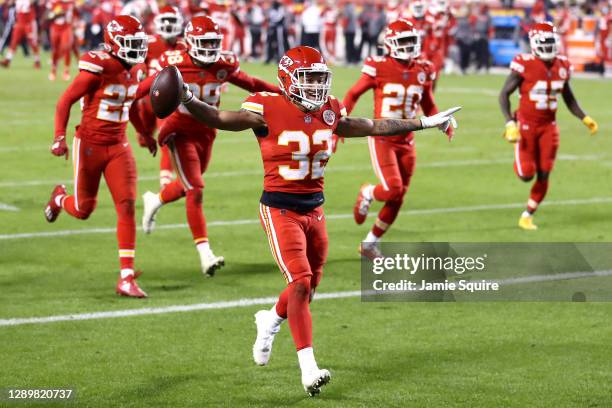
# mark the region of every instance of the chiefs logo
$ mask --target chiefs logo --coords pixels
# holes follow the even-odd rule
[[[121,31],[124,29],[117,21],[113,20],[108,24],[106,28],[108,32],[116,32]]]
[[[331,110],[327,110],[323,112],[323,119],[326,124],[331,126],[332,125],[333,125],[336,119],[336,114]]]
[[[417,76],[417,81],[418,79],[419,84],[424,84],[426,80],[426,76],[425,72],[421,72],[423,71],[419,72]]]
[[[293,65],[294,61],[289,57],[285,55],[285,56],[282,57],[279,62],[279,66],[282,67],[286,68],[292,65]]]
[[[559,67],[559,75],[561,79],[566,79],[567,77],[567,70],[565,68],[561,67],[560,69]]]

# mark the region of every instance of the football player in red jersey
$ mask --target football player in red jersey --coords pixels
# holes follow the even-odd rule
[[[149,37],[147,57],[145,62],[149,70],[149,75],[155,74],[160,68],[160,59],[165,51],[185,50],[188,46],[181,37],[183,31],[184,21],[177,7],[171,6],[165,6],[160,9],[159,14],[154,17],[154,22],[156,34]],[[143,98],[138,101],[142,124],[146,127],[146,133],[152,134],[159,125],[151,107],[149,98]],[[171,157],[167,146],[160,147],[160,186],[163,187],[174,179]],[[141,145],[146,145],[146,140],[141,140],[139,135],[139,141]]]
[[[504,136],[507,141],[515,144],[515,155],[514,168],[517,175],[521,180],[528,182],[535,178],[527,205],[519,220],[519,227],[529,231],[537,229],[533,222],[533,215],[548,191],[549,177],[553,167],[559,142],[559,130],[556,123],[557,94],[561,93],[564,101],[571,113],[582,121],[589,129],[592,135],[598,131],[598,124],[581,109],[569,84],[572,67],[566,57],[558,55],[559,40],[554,26],[549,22],[535,24],[529,32],[531,54],[518,54],[510,64],[511,72],[504,85],[499,97],[501,110],[506,120]],[[510,95],[519,88],[520,102],[515,117],[511,112]]]
[[[182,107],[163,122],[158,137],[160,146],[168,145],[179,178],[164,186],[158,195],[149,191],[143,195],[144,205],[143,228],[146,233],[150,233],[154,228],[156,215],[162,205],[173,202],[185,196],[186,214],[196,248],[200,256],[202,271],[207,276],[213,276],[216,270],[224,264],[224,258],[214,255],[210,247],[202,205],[202,195],[204,184],[202,176],[208,166],[217,131],[195,120],[186,108]],[[186,26],[185,34],[188,50],[169,51],[163,54],[160,62],[162,67],[173,65],[177,67],[195,95],[214,107],[220,104],[220,89],[223,84],[229,82],[251,92],[263,91],[278,92],[278,87],[248,75],[241,70],[235,54],[221,51],[222,34],[218,25],[209,16],[199,16],[192,19]],[[153,76],[146,81],[151,84]]]
[[[64,60],[64,65],[63,80],[70,80],[70,68],[71,54],[74,38],[73,27],[72,27],[76,12],[75,0],[51,0],[48,4],[48,17],[51,22],[50,31],[50,41],[52,53],[52,62],[51,71],[48,77],[52,81],[56,79],[57,67],[59,61],[63,56]]]
[[[100,180],[103,174],[113,199],[117,214],[117,236],[119,252],[120,274],[116,289],[117,294],[135,297],[146,297],[145,292],[140,289],[135,281],[134,264],[136,228],[135,219],[135,207],[137,175],[134,157],[126,136],[127,122],[131,113],[130,108],[140,81],[146,77],[146,67],[144,63],[147,50],[147,37],[139,21],[133,17],[123,15],[115,18],[106,26],[104,35],[107,51],[91,51],[82,56],[79,62],[80,72],[58,101],[55,116],[55,136],[51,151],[53,155],[68,157],[69,151],[66,141],[66,132],[71,106],[81,99],[82,117],[73,141],[74,195],[68,195],[64,186],[56,186],[45,209],[45,215],[48,222],[54,222],[63,209],[74,218],[86,220],[95,209]],[[149,150],[155,155],[157,143],[151,137],[148,142]]]
[[[420,58],[420,36],[413,24],[405,19],[400,19],[390,23],[386,30],[384,41],[388,56],[370,58],[365,61],[360,78],[347,93],[343,102],[350,114],[361,95],[370,89],[374,90],[375,118],[411,119],[416,117],[420,107],[426,115],[436,114],[437,110],[432,91],[432,84],[435,78],[435,69],[430,62]],[[364,184],[360,189],[354,209],[354,217],[357,224],[364,224],[372,200],[385,202],[372,228],[359,248],[360,254],[371,259],[381,256],[377,243],[395,220],[400,210],[416,164],[416,155],[413,132],[406,132],[390,137],[382,138],[370,137],[368,141],[372,165],[380,183],[376,185]],[[453,127],[448,127],[448,137],[452,137]]]
[[[214,128],[235,131],[253,129],[260,147],[264,168],[264,182],[260,205],[260,219],[267,236],[272,254],[288,285],[271,310],[263,310],[256,313],[257,338],[253,347],[253,358],[258,365],[266,365],[270,358],[273,340],[283,321],[287,318],[296,347],[304,389],[312,397],[330,380],[330,371],[318,368],[312,348],[312,325],[309,304],[320,281],[327,254],[328,241],[323,210],[323,179],[325,166],[332,153],[332,137],[334,133],[344,137],[359,137],[369,135],[395,135],[436,126],[446,131],[454,120],[452,115],[458,108],[420,119],[369,119],[348,117],[341,102],[329,94],[333,77],[320,52],[313,48],[302,46],[289,50],[280,60],[277,72],[282,94],[263,92],[250,95],[243,104],[241,111],[222,111],[194,97],[190,87],[185,87],[182,98],[183,106],[197,119]]]
[[[15,0],[15,7],[16,11],[15,24],[13,28],[10,45],[5,58],[0,64],[5,67],[9,67],[15,51],[18,45],[26,38],[34,54],[34,68],[40,68],[40,60],[38,40],[38,30],[36,20],[36,12],[31,0]]]

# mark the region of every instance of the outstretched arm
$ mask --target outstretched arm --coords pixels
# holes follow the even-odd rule
[[[341,136],[346,137],[381,136],[387,136],[400,134],[423,129],[436,127],[445,132],[450,126],[457,127],[453,114],[462,108],[455,107],[432,116],[419,119],[375,119],[342,117],[340,120],[336,129],[336,133]]]
[[[236,131],[240,131],[248,129],[258,129],[266,126],[263,116],[246,110],[234,111],[222,111],[217,108],[195,98],[189,89],[184,86],[183,94],[181,101],[188,111],[197,119],[212,128],[223,130]]]
[[[348,114],[350,114],[354,108],[360,96],[367,91],[375,86],[375,79],[371,76],[366,74],[362,74],[358,81],[351,87],[345,96],[343,102]]]
[[[585,113],[579,105],[574,95],[569,82],[566,82],[562,91],[563,100],[572,114],[582,121],[589,129],[593,136],[598,130],[598,124],[589,116],[585,114]]]
[[[240,87],[241,88],[253,93],[258,92],[268,92],[279,93],[281,92],[278,86],[272,84],[258,78],[249,75],[242,71],[239,71],[233,75],[227,80],[231,83]]]

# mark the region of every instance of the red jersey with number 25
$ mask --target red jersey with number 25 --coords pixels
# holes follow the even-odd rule
[[[318,111],[306,113],[302,111],[283,94],[260,92],[249,96],[242,105],[243,109],[263,115],[267,126],[267,134],[261,136],[256,129],[264,167],[264,190],[268,192],[280,192],[298,194],[317,193],[323,190],[324,169],[332,153],[332,137],[341,117],[347,114],[341,102],[331,95],[328,100]]]
[[[557,56],[548,64],[531,54],[518,54],[510,64],[510,69],[515,72],[523,79],[519,89],[520,93],[520,101],[517,113],[517,119],[522,122],[543,123],[554,122],[556,117],[557,103],[557,94],[560,93],[570,78],[572,67],[566,56]]]
[[[223,83],[228,81],[231,76],[239,72],[239,62],[233,53],[223,53],[218,61],[205,67],[199,66],[194,63],[186,50],[165,51],[160,60],[161,68],[173,65],[177,67],[181,73],[184,81],[193,93],[194,97],[214,106],[219,106],[221,94],[220,90]],[[180,132],[189,135],[197,136],[206,133],[214,137],[216,130],[211,128],[194,118],[184,106],[180,105],[178,109],[164,121],[158,137],[159,143],[163,145],[167,137],[174,133]]]
[[[146,76],[146,67],[143,63],[135,65],[128,69],[119,60],[105,51],[90,51],[82,56],[79,62],[79,70],[87,71],[100,76],[100,84],[98,88],[83,97],[81,101],[82,118],[77,130],[78,136],[93,142],[104,144],[111,144],[125,141],[127,123],[129,119],[129,111],[139,84]]]
[[[406,64],[390,57],[368,57],[365,61],[361,72],[372,77],[376,83],[374,90],[374,101],[375,109],[374,116],[377,120],[381,118],[402,119],[414,119],[417,115],[425,87],[431,87],[435,77],[435,69],[431,63],[422,59],[416,59]],[[384,138],[388,142],[400,142],[412,139],[412,132],[402,135]]]

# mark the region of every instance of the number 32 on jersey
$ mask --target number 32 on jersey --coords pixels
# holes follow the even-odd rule
[[[317,179],[323,177],[325,166],[332,153],[332,137],[333,133],[331,129],[319,129],[314,132],[311,139],[304,131],[284,131],[278,137],[278,145],[287,146],[292,142],[298,144],[298,150],[292,151],[292,160],[297,161],[297,168],[293,165],[279,165],[278,169],[281,176],[286,180],[303,180],[310,174],[312,179]],[[322,147],[312,155],[311,154],[318,146]]]

